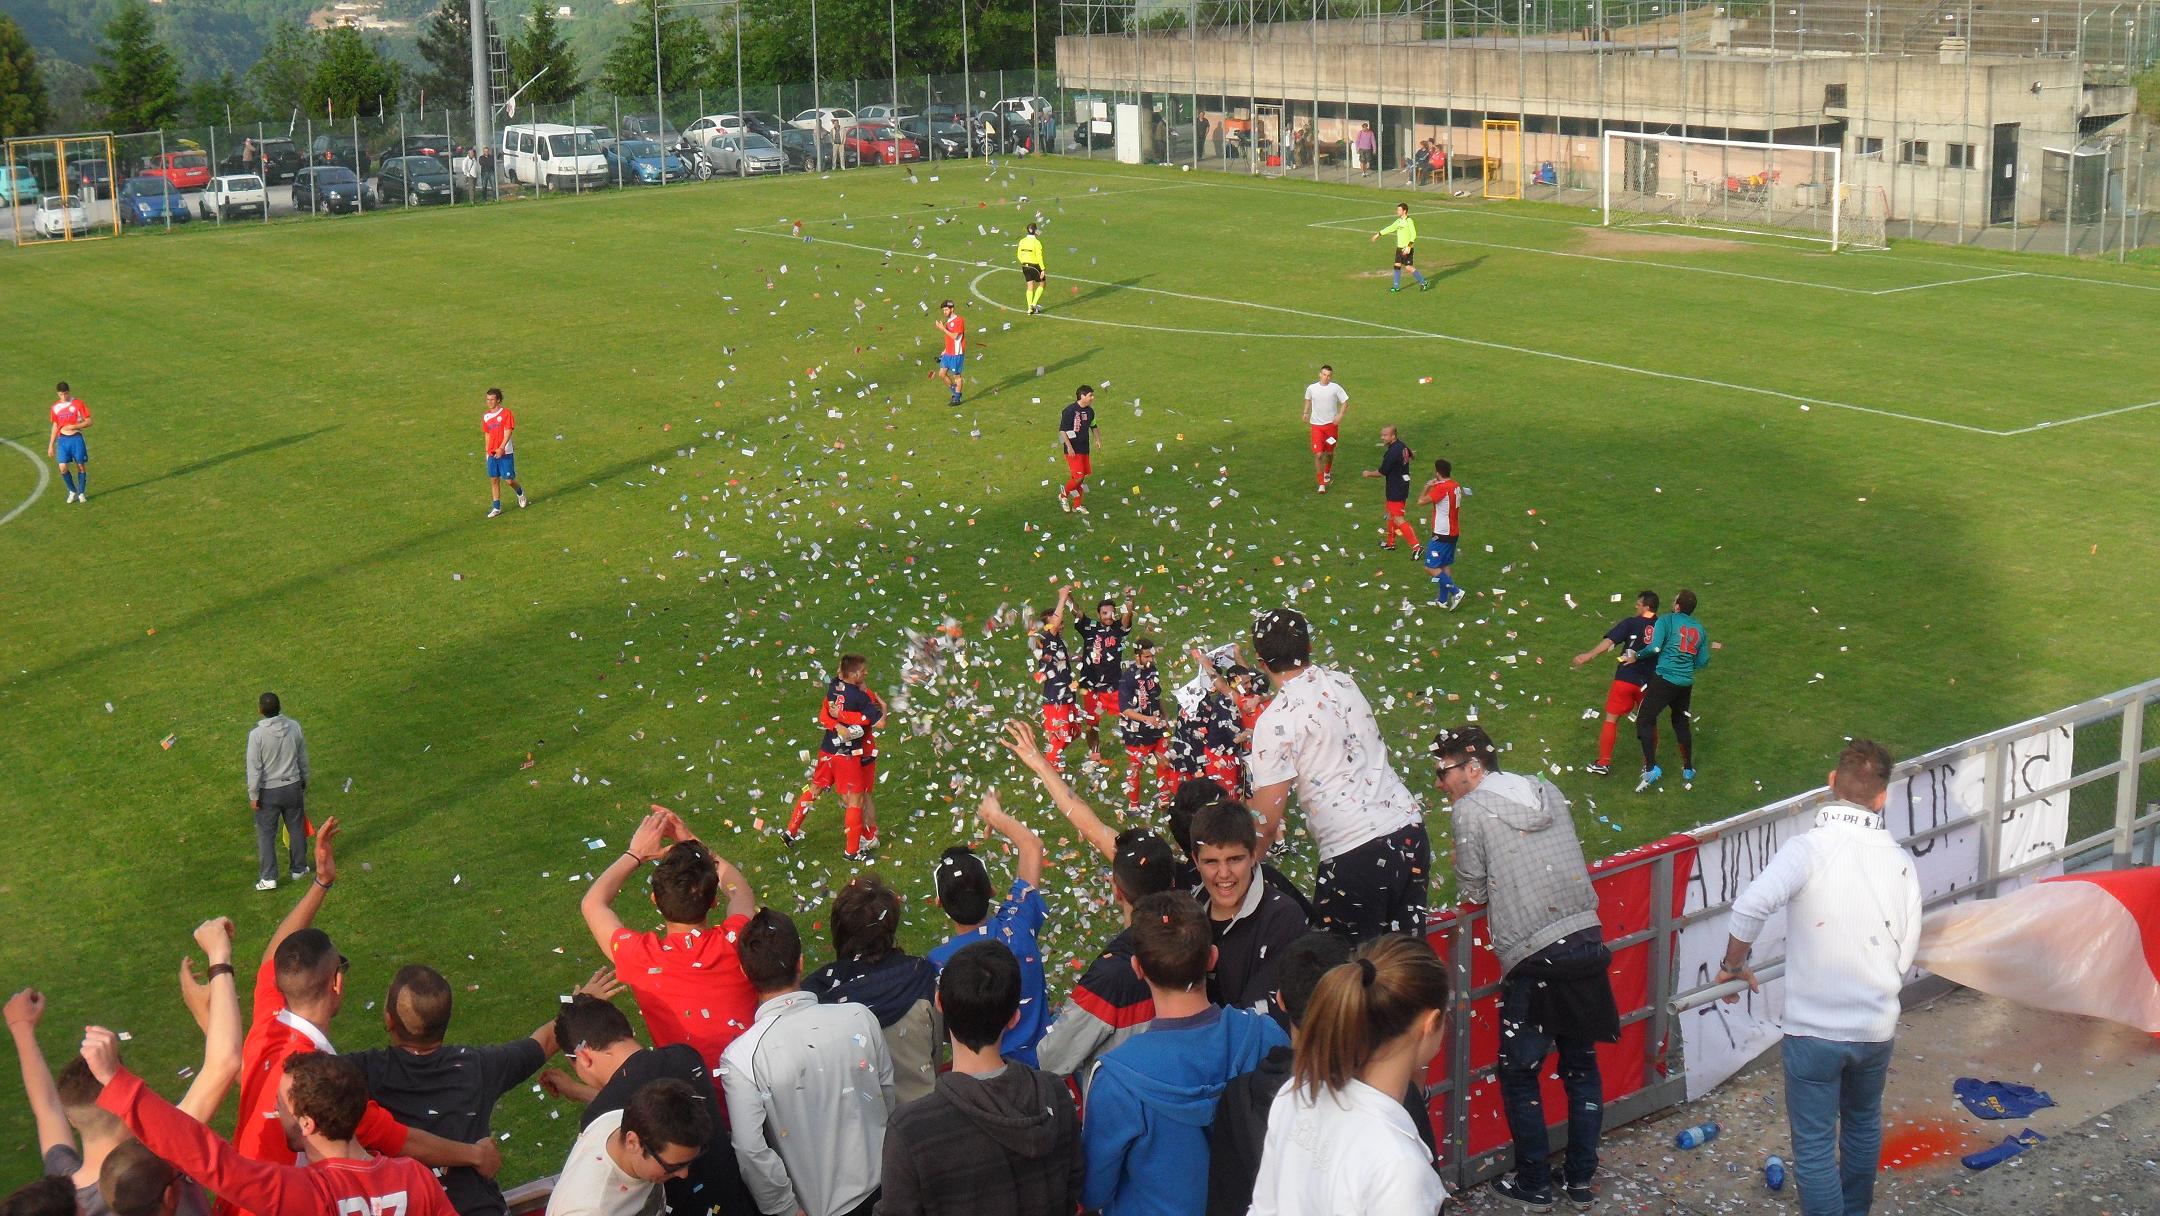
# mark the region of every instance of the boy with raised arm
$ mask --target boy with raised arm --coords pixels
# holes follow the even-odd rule
[[[1047,1024],[1045,973],[1037,937],[1047,918],[1047,908],[1040,893],[1044,849],[1039,836],[1003,810],[995,790],[985,792],[977,813],[985,825],[1011,843],[1017,851],[1016,876],[1005,899],[993,906],[991,881],[986,866],[967,844],[946,849],[934,871],[939,904],[958,928],[952,937],[928,953],[929,960],[940,967],[962,948],[978,940],[995,940],[1005,945],[1022,964],[1023,990],[1019,1019],[1002,1039],[1001,1050],[1006,1057],[1034,1066],[1037,1062],[1036,1047]]]

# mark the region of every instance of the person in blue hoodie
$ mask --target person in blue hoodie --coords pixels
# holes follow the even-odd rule
[[[1256,1068],[1274,1048],[1289,1046],[1285,1032],[1266,1015],[1209,1004],[1205,982],[1215,954],[1206,914],[1189,895],[1173,891],[1148,896],[1132,907],[1131,930],[1135,971],[1150,987],[1155,1016],[1148,1029],[1107,1053],[1095,1066],[1083,1130],[1085,1175],[1081,1207],[1112,1216],[1190,1216],[1205,1209],[1208,1181],[1209,1130],[1221,1094],[1230,1080]]]
[[[939,969],[927,959],[907,954],[897,943],[903,908],[900,896],[873,874],[852,878],[833,899],[829,917],[836,960],[804,979],[803,986],[824,1004],[861,1003],[877,1016],[894,1067],[896,1099],[903,1104],[928,1095],[934,1087],[944,1044],[944,1025],[934,1003]]]

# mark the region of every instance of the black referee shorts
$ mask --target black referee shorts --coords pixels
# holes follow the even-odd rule
[[[1423,937],[1428,917],[1431,849],[1427,830],[1421,821],[1401,828],[1320,864],[1315,874],[1314,917],[1316,927],[1360,941],[1398,932]]]

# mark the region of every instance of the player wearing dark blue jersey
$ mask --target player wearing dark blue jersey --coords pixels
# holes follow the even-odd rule
[[[1620,659],[1607,694],[1600,737],[1598,761],[1587,769],[1591,773],[1601,775],[1609,774],[1620,717],[1634,713],[1641,703],[1651,672],[1647,667],[1634,664],[1633,657],[1647,645],[1661,603],[1656,592],[1644,589],[1636,598],[1636,613],[1615,624],[1592,649],[1574,657],[1573,666],[1581,667],[1610,651],[1618,650]]]
[[[1121,602],[1106,598],[1099,602],[1093,618],[1078,621],[1075,627],[1081,638],[1079,714],[1084,721],[1088,744],[1088,758],[1091,763],[1101,764],[1099,722],[1102,717],[1119,717],[1123,643],[1135,624],[1134,589],[1127,588]]]
[[[1120,731],[1129,766],[1126,785],[1129,810],[1137,812],[1141,806],[1140,793],[1143,771],[1151,762],[1155,770],[1158,801],[1166,800],[1176,784],[1175,774],[1168,762],[1166,738],[1169,723],[1165,715],[1153,639],[1142,637],[1134,641],[1133,663],[1122,673],[1117,703]]]
[[[1062,634],[1070,609],[1074,584],[1059,587],[1056,604],[1030,636],[1029,642],[1034,663],[1034,674],[1043,699],[1043,725],[1046,753],[1061,766],[1066,752],[1076,740],[1074,674],[1070,654]]]

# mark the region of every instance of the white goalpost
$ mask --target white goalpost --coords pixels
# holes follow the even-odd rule
[[[1768,143],[1655,133],[1607,131],[1603,142],[1600,196],[1602,223],[1607,226],[1674,226],[1826,243],[1831,250],[1884,247],[1885,227],[1880,191],[1860,187],[1848,178],[1845,152],[1841,146]]]

